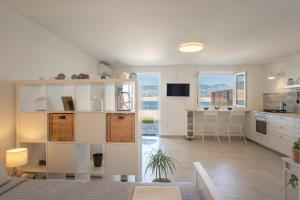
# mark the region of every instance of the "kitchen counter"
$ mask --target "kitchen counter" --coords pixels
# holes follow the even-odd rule
[[[300,119],[300,113],[268,113],[268,114],[280,116],[287,117],[295,118]]]
[[[271,115],[273,115],[286,117],[297,118],[295,119],[300,119],[300,113],[278,113],[268,112],[264,112]],[[251,111],[256,113],[259,112],[263,112],[265,111],[253,110]]]

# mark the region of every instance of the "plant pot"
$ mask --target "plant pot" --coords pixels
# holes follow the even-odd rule
[[[95,153],[97,154],[93,154],[93,157],[94,167],[101,167],[102,165],[103,154],[101,153]]]
[[[158,182],[169,183],[172,181],[166,178],[160,178],[162,179],[156,178],[158,179],[155,179],[151,182]]]
[[[300,150],[298,149],[293,148],[292,151],[293,156],[293,160],[297,163],[300,163]]]

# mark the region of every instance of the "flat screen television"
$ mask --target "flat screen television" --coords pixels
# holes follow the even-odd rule
[[[179,97],[177,96],[188,97],[190,94],[190,84],[180,83],[167,83],[167,96],[175,96]]]

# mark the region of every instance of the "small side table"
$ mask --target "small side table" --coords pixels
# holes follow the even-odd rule
[[[284,200],[287,200],[287,186],[288,180],[287,182],[288,176],[288,174],[292,174],[298,177],[298,178],[300,182],[300,164],[295,162],[294,161],[292,158],[283,157],[282,159],[284,162]],[[298,184],[298,196],[300,199],[300,184]]]

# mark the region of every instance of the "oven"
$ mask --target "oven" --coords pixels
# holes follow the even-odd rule
[[[256,133],[259,134],[264,135],[262,136],[267,136],[268,134],[268,115],[267,113],[259,112],[260,113],[256,113]]]

